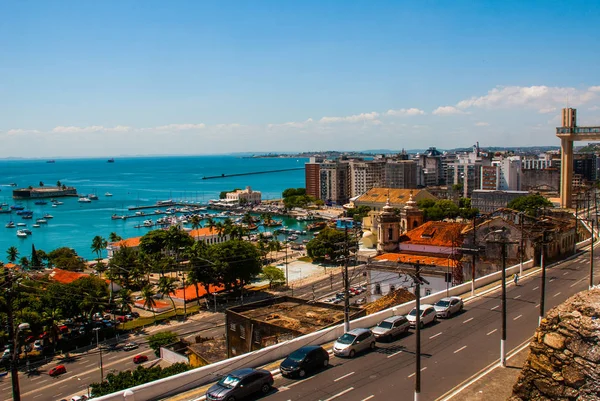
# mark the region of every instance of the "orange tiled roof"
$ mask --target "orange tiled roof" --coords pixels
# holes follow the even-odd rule
[[[138,247],[140,243],[141,237],[133,237],[131,238],[123,239],[123,240],[116,242],[115,242],[109,244],[115,247]]]
[[[196,290],[193,285],[185,287],[185,297],[186,301],[188,301],[196,299]],[[184,299],[184,289],[178,289],[170,295],[179,299]],[[218,292],[224,290],[224,286],[220,285],[216,286],[210,285],[209,289],[211,293]],[[198,296],[201,297],[207,294],[205,290],[203,285],[198,284]]]
[[[433,256],[412,254],[402,253],[385,253],[374,258],[379,261],[386,260],[391,262],[404,263],[414,263],[418,261],[423,265],[442,266],[446,267],[448,266],[453,267],[457,265],[457,261],[452,258],[444,257]]]
[[[461,233],[466,225],[461,223],[456,223],[436,221],[431,221],[405,233],[400,239],[401,243],[424,245],[447,247],[459,246],[461,242]]]
[[[64,284],[68,284],[77,280],[84,277],[88,277],[88,274],[83,273],[73,272],[57,268],[54,268],[50,274],[49,273],[49,278],[57,282]]]
[[[215,228],[208,227],[204,227],[204,228],[195,229],[190,231],[188,234],[194,238],[199,237],[214,235],[218,235],[219,231]]]
[[[17,268],[17,265],[13,263],[8,263],[4,264],[4,267],[9,269],[13,269]]]

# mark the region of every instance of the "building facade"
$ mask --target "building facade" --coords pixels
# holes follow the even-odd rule
[[[243,190],[239,190],[232,192],[228,192],[226,195],[226,200],[230,202],[244,203],[252,205],[257,205],[261,203],[261,191],[253,191],[249,185]]]

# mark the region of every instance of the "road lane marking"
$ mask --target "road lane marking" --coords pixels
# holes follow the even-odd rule
[[[355,389],[352,387],[349,388],[341,392],[336,394],[329,398],[323,401],[330,401],[343,395]]]
[[[442,334],[442,332],[440,332],[434,335],[429,337],[429,339],[432,339]]]
[[[463,320],[463,324],[467,323],[473,320],[473,317],[472,317],[468,319],[464,321]]]
[[[565,276],[570,273],[567,271],[563,273],[563,276]]]
[[[533,288],[532,291],[534,291],[540,288],[538,287],[540,286],[537,286]]]
[[[313,375],[300,381],[296,381],[292,383],[285,387],[290,388],[298,384],[303,383],[317,376],[315,375]]]
[[[416,373],[412,373],[412,374],[407,377],[409,378],[413,378],[411,377],[415,376]],[[427,367],[423,367],[421,370],[421,372],[425,370],[426,368],[427,370]]]
[[[500,305],[498,305],[492,308],[490,309],[493,310],[494,310],[500,307]]]
[[[367,397],[360,401],[367,401],[375,397],[373,396],[375,395],[371,395]]]
[[[454,351],[454,355],[455,354],[465,349],[467,347],[466,345]]]
[[[538,304],[534,307],[537,308],[541,307],[540,306],[540,304]]]
[[[552,296],[555,297],[556,297],[560,295],[561,294],[562,294],[560,291],[558,292],[557,293]]]
[[[387,356],[387,358],[390,358],[403,352],[403,350],[399,350],[401,351],[398,351],[392,354]]]
[[[487,332],[487,336],[488,336],[492,334],[498,330],[496,329],[493,330],[488,333]]]
[[[355,372],[353,371],[334,380],[334,382],[336,382],[350,376],[354,374]]]
[[[514,297],[515,300],[521,297],[521,295],[517,295],[519,296]]]
[[[522,315],[518,315],[517,317],[513,318],[513,320],[516,320],[522,317]]]
[[[88,365],[83,366],[86,368],[88,368],[94,366],[98,364],[99,363],[95,362]]]
[[[571,288],[577,285],[582,281],[586,279],[584,278],[582,279],[581,279],[577,281],[571,285],[570,286]]]

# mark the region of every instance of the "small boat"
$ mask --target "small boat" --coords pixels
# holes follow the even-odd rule
[[[0,208],[0,214],[11,214],[12,212],[12,210],[8,209],[3,209],[1,206]]]
[[[0,204],[0,207],[8,207],[9,206],[8,203],[4,202]]]
[[[55,163],[55,160],[47,160],[46,163]]]
[[[17,223],[17,227],[25,227],[28,225],[25,223],[19,222],[21,223]]]
[[[25,238],[29,235],[26,233],[22,230],[18,230],[16,234],[19,238]]]
[[[310,224],[306,227],[308,231],[313,231],[320,230],[326,227],[327,223],[325,222],[316,222],[312,224]]]
[[[87,197],[80,197],[78,200],[78,202],[83,203],[91,203],[91,200]]]
[[[286,238],[290,241],[294,241],[298,239],[298,236],[294,234],[291,235],[287,237],[289,238]]]
[[[10,221],[4,226],[7,228],[15,228],[15,223],[11,221]]]
[[[152,220],[150,219],[143,221],[143,225],[146,227],[152,227],[154,224]]]
[[[113,214],[111,217],[112,220],[124,219],[124,216],[116,214]]]
[[[38,228],[40,227],[40,224],[33,224],[33,226],[31,227]]]
[[[42,218],[40,218],[36,220],[36,223],[43,224],[47,224],[47,220]]]
[[[57,204],[53,204],[52,207],[58,207],[58,205]]]
[[[53,217],[53,216],[47,213],[42,217],[45,219],[52,219]]]
[[[10,208],[13,210],[23,210],[26,208],[22,205],[16,204],[17,205],[12,205]]]
[[[99,199],[97,195],[95,194],[89,194],[87,197],[91,200],[97,200]]]
[[[109,197],[113,196],[113,194],[109,192],[105,192],[107,193],[103,194],[107,197]]]
[[[33,215],[32,217],[32,214],[25,214],[27,215],[22,215],[22,219],[32,219]]]
[[[54,201],[53,204],[56,205],[63,205],[63,202],[59,201]]]
[[[106,161],[109,163],[114,163],[114,158],[111,158]]]
[[[28,229],[24,228],[26,229],[23,229],[19,230],[25,233],[25,234],[30,235],[32,234],[32,231]]]
[[[41,200],[39,201],[38,201],[33,202],[37,205],[45,205],[49,202]]]

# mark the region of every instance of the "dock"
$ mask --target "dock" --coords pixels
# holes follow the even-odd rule
[[[205,208],[210,206],[206,204],[192,203],[177,202],[173,201],[168,203],[159,203],[152,205],[136,206],[128,207],[129,211],[149,209],[155,209],[167,207],[187,207],[196,209],[201,208]]]
[[[299,167],[297,168],[292,168],[272,170],[252,172],[242,173],[227,174],[223,174],[216,176],[206,176],[202,177],[202,180],[212,179],[225,178],[231,177],[242,176],[262,174],[282,172],[288,171],[303,170],[304,170],[304,167]]]

